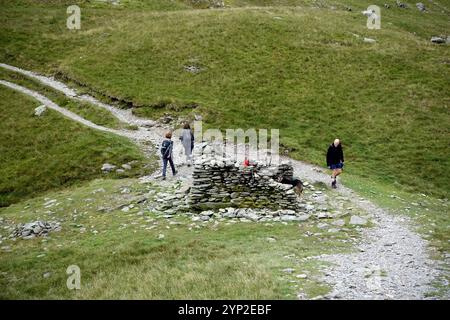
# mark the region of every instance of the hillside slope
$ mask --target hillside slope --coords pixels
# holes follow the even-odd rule
[[[142,174],[150,169],[143,169],[146,161],[141,152],[127,139],[110,135],[87,128],[64,117],[51,110],[47,110],[45,114],[40,117],[33,116],[33,111],[40,103],[0,85],[0,131],[2,135],[0,142],[0,207],[9,205],[22,199],[37,195],[50,189],[65,187],[74,183],[95,178],[104,175],[100,169],[105,162],[113,163],[119,165],[135,160],[139,162],[133,169],[117,176],[127,177]],[[110,174],[111,178],[117,174]]]
[[[91,90],[126,102],[135,107],[134,113],[151,117],[172,110],[152,108],[155,103],[170,102],[181,106],[194,102],[200,106],[192,112],[202,114],[208,127],[231,128],[281,128],[281,141],[293,157],[323,165],[326,145],[338,135],[343,141],[347,155],[347,172],[443,197],[448,196],[450,178],[446,168],[450,165],[448,154],[450,118],[448,108],[450,47],[430,43],[431,36],[447,33],[449,24],[448,2],[429,4],[430,12],[420,13],[410,1],[410,9],[391,8],[382,10],[382,30],[367,30],[366,19],[359,11],[371,4],[383,5],[385,1],[225,1],[231,7],[221,10],[183,10],[192,7],[181,1],[165,6],[169,2],[160,0],[151,5],[143,1],[124,1],[122,6],[82,2],[82,29],[75,32],[66,29],[63,11],[68,1],[56,1],[46,5],[29,0],[1,2],[4,21],[0,36],[0,61],[73,80]],[[196,65],[203,71],[194,74],[184,71],[186,65]],[[364,36],[376,39],[376,44],[363,43]],[[351,12],[344,10],[344,3],[355,8]]]

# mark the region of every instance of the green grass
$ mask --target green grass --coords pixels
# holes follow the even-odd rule
[[[324,233],[320,236],[306,237],[306,232],[319,233],[314,221],[297,224],[231,223],[226,219],[217,224],[213,222],[192,224],[189,217],[179,215],[171,219],[160,219],[143,205],[139,205],[125,213],[118,209],[121,205],[135,203],[137,198],[158,187],[151,185],[142,185],[131,179],[109,180],[102,179],[89,182],[79,187],[51,193],[0,209],[0,215],[4,220],[0,235],[8,236],[7,226],[38,219],[61,221],[62,231],[53,233],[46,239],[20,240],[4,240],[1,246],[11,246],[12,252],[0,251],[0,299],[57,299],[64,298],[87,299],[109,299],[113,298],[142,299],[295,299],[298,293],[302,292],[309,297],[325,294],[330,289],[320,281],[322,264],[315,260],[300,260],[304,258],[328,252],[343,252],[350,249],[349,238],[356,237],[357,233],[352,229],[335,234]],[[66,288],[66,267],[75,264],[81,268],[81,290],[75,292]],[[58,204],[47,209],[43,205],[49,199],[56,199]],[[295,274],[307,273],[308,279],[296,279]],[[283,272],[284,268],[295,268],[292,274]],[[120,191],[126,187],[132,192],[125,194]],[[277,242],[268,242],[267,237],[274,237]],[[52,273],[48,279],[42,276],[48,272]],[[158,234],[164,234],[164,239],[158,240]],[[84,226],[86,233],[79,232]]]
[[[120,165],[136,159],[139,164],[135,165],[133,169],[117,176],[129,177],[151,171],[153,167],[143,156],[136,146],[126,139],[87,128],[64,117],[53,110],[49,110],[40,118],[33,116],[34,107],[40,106],[38,102],[1,85],[0,90],[0,131],[2,135],[0,142],[0,206],[6,206],[21,199],[34,196],[51,188],[60,188],[77,182],[102,176],[101,167],[104,162]]]
[[[137,115],[158,116],[163,110],[151,107],[163,101],[175,101],[181,106],[194,102],[200,106],[190,112],[204,115],[206,127],[233,128],[240,127],[281,128],[281,143],[294,150],[291,155],[296,158],[323,165],[325,148],[336,135],[342,139],[346,151],[348,172],[384,183],[396,183],[409,191],[429,193],[439,197],[447,197],[450,186],[448,149],[450,120],[448,109],[450,85],[448,81],[450,53],[448,46],[430,44],[431,35],[446,34],[448,27],[448,15],[432,3],[427,4],[431,11],[422,15],[414,6],[406,11],[396,8],[382,11],[382,30],[367,30],[364,18],[359,11],[371,4],[383,5],[382,1],[347,1],[355,9],[351,13],[342,9],[345,2],[327,1],[327,7],[312,10],[313,1],[235,1],[227,3],[238,7],[224,10],[178,10],[189,8],[182,2],[174,2],[174,10],[164,7],[165,1],[152,2],[152,7],[141,6],[144,2],[129,1],[122,6],[82,4],[82,30],[73,31],[65,30],[64,1],[49,5],[37,4],[33,1],[25,1],[27,5],[13,6],[10,1],[1,1],[4,22],[0,35],[0,61],[49,74],[58,74],[85,85],[88,89],[133,105]],[[184,71],[185,64],[196,64],[203,68],[203,72],[193,75]],[[363,43],[362,36],[378,39],[375,45]],[[280,5],[299,5],[299,7],[276,7]],[[329,9],[329,5],[336,5],[336,10]]]

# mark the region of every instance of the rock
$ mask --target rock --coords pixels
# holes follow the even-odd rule
[[[295,278],[304,279],[308,278],[309,277],[305,274],[299,274],[295,276],[297,277]]]
[[[11,233],[10,238],[16,238],[18,237],[24,239],[32,239],[38,236],[46,236],[49,232],[56,231],[60,231],[61,227],[59,222],[34,221],[29,223],[24,224],[20,224],[15,227],[12,234]]]
[[[265,239],[269,242],[276,242],[276,239],[272,237],[268,237]]]
[[[187,193],[188,195],[191,188],[192,187],[188,185],[184,185],[186,186],[182,186],[179,190],[178,188],[177,193],[184,194],[186,195]]]
[[[280,217],[281,221],[289,222],[296,221],[300,221],[298,217],[293,215],[284,215]]]
[[[187,65],[189,66],[184,66],[185,71],[195,74],[200,72],[201,70],[200,68],[194,65]]]
[[[306,214],[302,215],[300,215],[296,218],[298,218],[298,221],[305,221],[309,219],[310,217],[310,215]]]
[[[94,194],[99,193],[103,193],[107,191],[103,188],[100,188],[95,190],[91,193]]]
[[[39,117],[43,115],[47,110],[47,107],[44,105],[42,105],[34,109],[34,115]]]
[[[51,276],[51,272],[47,272],[43,274],[44,279],[45,278],[49,278]]]
[[[159,119],[159,123],[160,122],[164,124],[168,124],[172,122],[174,120],[173,117],[168,114],[165,114],[164,116]]]
[[[296,270],[292,268],[286,268],[281,271],[283,272],[288,273],[292,273]]]
[[[199,214],[202,216],[206,216],[210,217],[213,216],[214,212],[210,210],[206,210],[208,211],[203,211]]]
[[[350,223],[352,225],[366,225],[368,221],[365,219],[358,216],[351,216],[349,224]]]
[[[376,43],[376,40],[374,39],[369,38],[365,38],[362,40],[366,43]]]
[[[244,218],[246,218],[252,221],[257,221],[261,218],[256,213],[252,212],[249,212],[244,215]]]
[[[324,219],[329,218],[329,217],[328,213],[324,212],[321,212],[317,214],[317,218],[320,219]]]
[[[406,8],[404,9],[408,8],[408,5],[399,1],[400,0],[396,0],[396,3],[397,7],[402,8]]]
[[[416,3],[416,6],[418,10],[422,12],[426,11],[425,5],[423,3],[419,2],[420,3]]]
[[[109,172],[113,171],[116,167],[117,166],[108,163],[104,163],[102,166],[101,171],[105,172]]]
[[[126,170],[131,170],[132,169],[131,165],[127,164],[122,164],[122,168]]]
[[[439,44],[446,43],[446,39],[443,37],[438,36],[434,36],[431,38],[431,42]]]
[[[159,234],[157,238],[159,240],[161,240],[165,238],[165,235],[163,234]]]
[[[125,172],[125,170],[123,169],[116,169],[116,173],[119,173],[120,174]]]

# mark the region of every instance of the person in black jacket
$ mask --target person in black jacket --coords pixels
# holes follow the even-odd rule
[[[166,178],[167,163],[169,163],[171,167],[173,175],[174,175],[175,177],[176,173],[175,167],[173,161],[173,141],[171,140],[172,136],[172,132],[167,132],[165,136],[166,139],[162,142],[161,147],[161,153],[163,162],[163,166],[162,179],[165,180]]]
[[[335,139],[333,143],[329,146],[327,153],[326,159],[327,161],[327,168],[328,166],[332,170],[332,182],[331,184],[332,188],[336,188],[336,177],[342,173],[342,171],[344,164],[344,158],[342,146],[339,139]]]

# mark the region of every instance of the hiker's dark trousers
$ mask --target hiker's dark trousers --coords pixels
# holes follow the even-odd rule
[[[166,176],[167,166],[168,161],[170,165],[172,170],[173,175],[175,175],[175,167],[172,158],[163,158],[163,171],[162,176],[164,177]]]

